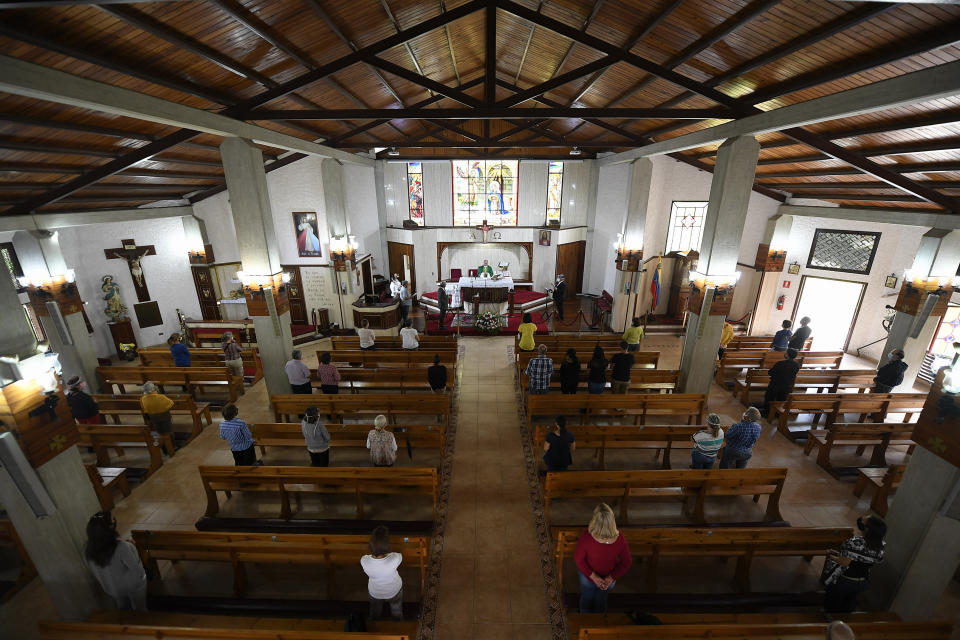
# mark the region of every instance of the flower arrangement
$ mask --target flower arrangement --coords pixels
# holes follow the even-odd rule
[[[494,335],[500,333],[504,325],[502,318],[496,313],[489,311],[478,314],[475,323],[475,328],[480,332],[490,335]]]
[[[118,355],[121,359],[130,361],[131,360],[136,359],[137,355],[136,343],[119,343],[120,352]]]

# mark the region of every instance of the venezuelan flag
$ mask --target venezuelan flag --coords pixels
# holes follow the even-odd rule
[[[658,263],[654,272],[650,287],[652,298],[651,312],[655,312],[659,300],[660,292],[660,282],[662,259],[658,257]]]

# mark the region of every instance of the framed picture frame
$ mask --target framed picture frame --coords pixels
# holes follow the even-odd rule
[[[299,257],[313,257],[318,258],[322,257],[317,218],[316,212],[292,212],[296,242]]]
[[[788,273],[792,275],[796,275],[799,274],[800,270],[800,264],[798,263],[793,263],[788,266]]]
[[[539,232],[539,246],[551,246],[552,233],[551,230],[543,229]]]
[[[885,280],[885,287],[890,288],[896,288],[898,281],[898,277],[892,274],[887,276]]]

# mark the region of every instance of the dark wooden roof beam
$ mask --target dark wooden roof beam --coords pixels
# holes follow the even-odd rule
[[[697,120],[710,118],[721,119],[731,119],[735,116],[728,110],[721,108],[699,109],[678,109],[664,110],[640,108],[574,108],[566,107],[544,108],[516,108],[483,107],[479,108],[459,108],[427,109],[421,108],[356,110],[352,109],[312,110],[259,110],[247,112],[247,120],[329,120],[348,119],[352,120],[373,119],[450,119],[455,120],[478,119],[511,119],[542,118],[546,119],[593,118],[674,119]]]
[[[850,201],[901,202],[921,202],[922,200],[914,196],[899,194],[895,195],[877,194],[855,194],[833,193],[813,193],[807,194],[794,192],[789,196],[794,199],[798,199],[803,198],[808,199],[829,200]]]
[[[826,190],[849,189],[873,189],[890,190],[895,188],[884,182],[876,182],[797,182],[763,183],[767,187],[789,191],[798,190]],[[945,189],[960,189],[960,181],[943,181],[927,180],[919,183],[932,188]]]
[[[778,171],[758,173],[756,179],[807,177],[861,175],[862,171],[854,168],[844,167],[834,167],[803,170]],[[888,170],[903,174],[954,172],[960,172],[960,162],[951,162],[914,163],[908,164],[889,164],[883,166]]]
[[[0,139],[0,149],[36,153],[79,156],[99,158],[114,158],[117,154],[111,151],[83,148],[64,147],[43,143],[34,143],[17,141],[5,140]]]
[[[19,173],[42,174],[82,174],[90,168],[89,166],[38,163],[34,163],[14,162],[16,163],[0,163],[0,173]]]
[[[399,77],[426,88],[468,106],[479,107],[483,106],[483,101],[470,96],[458,89],[450,87],[375,56],[372,56],[366,60],[371,64]]]

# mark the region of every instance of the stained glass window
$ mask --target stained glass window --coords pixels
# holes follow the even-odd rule
[[[707,210],[708,202],[673,201],[671,211],[671,216],[665,252],[694,250],[699,251],[702,237],[703,225]]]
[[[941,357],[952,359],[955,353],[952,345],[956,342],[960,342],[960,306],[949,305],[941,321],[935,338],[929,351]]]
[[[519,161],[478,160],[452,161],[453,187],[453,214],[455,226],[473,226],[481,224],[485,219],[490,226],[517,226],[518,188],[518,169]]]
[[[559,223],[561,219],[562,191],[563,177],[563,162],[550,162],[548,169],[547,202],[546,209],[546,218],[547,224],[554,222]]]
[[[409,210],[409,218],[417,224],[421,226],[425,225],[424,218],[423,191],[423,185],[422,162],[407,162],[407,169]]]

